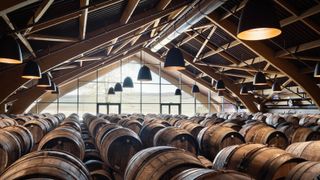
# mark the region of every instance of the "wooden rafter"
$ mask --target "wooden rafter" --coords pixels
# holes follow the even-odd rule
[[[192,34],[187,34],[188,36],[182,40],[177,44],[177,46],[181,46],[187,43],[193,39],[200,34],[205,32],[206,31],[210,29],[210,27],[206,27],[208,28],[205,28],[201,30],[197,30],[195,31],[200,31],[199,33],[195,32]]]
[[[64,37],[48,35],[34,34],[32,34],[26,37],[28,38],[26,39],[31,40],[45,41],[62,42],[76,42],[79,40],[76,38]]]
[[[318,93],[320,89],[312,79],[304,74],[300,73],[298,68],[293,64],[289,62],[281,60],[280,58],[274,57],[274,51],[270,48],[261,42],[242,41],[238,39],[239,41],[253,52],[267,60],[271,65],[279,70],[302,88],[317,105],[320,108],[320,97]],[[237,40],[237,26],[226,20],[224,21],[220,21],[216,14],[211,14],[206,17],[212,22],[231,36]]]
[[[79,19],[79,31],[80,35],[79,35],[81,40],[84,40],[86,36],[87,21],[88,15],[88,8],[84,8],[86,9],[83,9],[81,15]],[[80,0],[80,7],[85,7],[89,5],[89,0]]]
[[[280,57],[288,55],[293,54],[300,52],[305,51],[316,48],[320,47],[320,39],[317,40],[305,43],[292,47],[288,48],[285,50],[278,51],[276,54],[277,57]]]
[[[202,44],[196,55],[193,60],[193,62],[197,62],[196,61],[200,59],[198,59],[203,50],[206,46],[209,40],[212,36],[217,28],[217,26],[213,26],[207,37],[203,43]]]
[[[234,41],[233,41],[229,43],[225,44],[221,46],[217,49],[216,50],[212,50],[204,54],[202,58],[203,58],[203,59],[214,55],[221,52],[233,47],[234,47],[240,44],[240,42],[236,40]]]
[[[0,1],[0,15],[2,16],[21,8],[27,6],[36,2],[40,0],[6,0],[4,1]]]
[[[44,0],[40,5],[34,14],[33,17],[30,18],[28,22],[28,25],[31,25],[38,22],[40,19],[45,13],[54,1],[55,0]],[[25,35],[29,33],[32,29],[32,27],[28,27],[30,28],[27,28],[23,34]]]
[[[162,0],[157,4],[156,9],[160,11],[160,10],[164,10],[170,3],[172,0]],[[154,28],[151,32],[151,37],[154,37],[156,34],[156,30],[157,32],[156,26],[157,28],[160,22],[160,19],[158,19],[154,21],[153,28]]]

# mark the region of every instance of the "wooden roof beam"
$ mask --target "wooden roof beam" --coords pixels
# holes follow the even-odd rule
[[[306,56],[300,56],[294,55],[296,56],[286,55],[288,56],[283,56],[280,58],[285,59],[290,59],[297,60],[312,61],[320,61],[320,57]]]
[[[222,15],[222,17],[220,19],[221,21],[228,18],[229,17],[239,11],[244,8],[248,0],[243,0],[240,4],[235,6],[232,8],[231,9],[231,10]]]
[[[79,35],[81,40],[84,40],[86,36],[87,21],[88,15],[88,8],[84,8],[86,9],[83,9],[80,17],[79,18],[79,31],[80,35]],[[85,7],[89,5],[89,0],[80,0],[80,7]]]
[[[212,56],[228,49],[236,46],[242,43],[238,42],[240,41],[235,40],[231,42],[223,45],[219,47],[215,50],[212,50],[204,54],[202,58],[204,59],[205,58]]]
[[[129,0],[127,5],[125,9],[122,14],[120,21],[123,24],[129,23],[128,22],[131,17],[131,16],[139,3],[139,0]]]
[[[55,0],[44,0],[40,5],[34,14],[33,17],[30,18],[27,24],[30,25],[31,25],[38,22],[40,19],[45,13],[54,1]],[[23,34],[25,35],[29,33],[32,29],[32,27],[28,28],[27,28]]]
[[[270,48],[264,44],[260,41],[243,41],[238,39],[239,41],[253,52],[267,60],[271,65],[279,70],[302,88],[315,103],[320,107],[320,97],[318,93],[320,89],[312,79],[306,75],[299,72],[299,68],[287,61],[284,61],[274,56],[275,52]],[[226,20],[224,21],[220,21],[216,14],[213,13],[207,16],[209,20],[222,29],[231,36],[237,40],[237,26]]]
[[[217,26],[213,26],[211,29],[211,30],[208,35],[204,42],[201,44],[201,46],[193,60],[193,62],[195,62],[199,60],[199,57],[203,50],[206,46],[209,40],[212,36],[216,30],[217,28]]]
[[[157,4],[156,9],[159,10],[163,10],[169,5],[172,0],[162,0]],[[151,33],[151,37],[154,37],[156,34],[157,29],[156,26],[157,28],[160,22],[160,19],[158,19],[154,21],[153,28],[155,29],[152,29]]]
[[[285,50],[281,50],[277,52],[276,51],[276,56],[279,57],[280,57],[293,54],[300,52],[306,51],[312,49],[320,47],[320,39],[317,40],[305,43],[292,47],[288,48]]]
[[[26,37],[28,38],[26,39],[31,40],[45,41],[60,42],[76,42],[79,40],[76,38],[64,37],[48,35],[34,34],[32,34]]]
[[[189,2],[183,2],[175,5],[162,11],[155,11],[155,9],[150,10],[139,14],[131,18],[131,20],[125,25],[117,23],[109,25],[113,28],[109,27],[110,31],[105,31],[105,27],[97,30],[96,32],[98,35],[93,36],[82,41],[72,44],[69,46],[51,53],[40,58],[34,59],[38,63],[42,71],[45,72],[58,65],[77,56],[101,47],[113,39],[121,36],[125,36],[135,31],[141,27],[161,17],[167,16],[177,9],[178,9],[184,6]],[[8,84],[8,86],[4,89],[0,95],[0,102],[2,102],[12,93],[16,91],[16,89],[28,81],[28,80],[20,77],[20,73],[16,72],[22,72],[25,64],[15,66],[9,70],[0,72],[0,82],[4,84]],[[14,79],[14,83],[13,83],[12,79]]]
[[[0,1],[0,16],[5,15],[16,10],[29,5],[34,3],[40,0],[3,0],[5,1]]]

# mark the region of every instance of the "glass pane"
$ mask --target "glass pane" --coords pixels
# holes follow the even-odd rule
[[[109,105],[109,114],[119,114],[119,105]]]
[[[172,115],[176,115],[179,114],[179,106],[177,105],[171,105],[171,113]]]
[[[73,90],[64,95],[59,97],[59,102],[77,102],[77,89],[75,89]],[[75,88],[77,87],[77,82],[75,86],[76,86]]]
[[[96,103],[96,100],[97,86],[95,82],[89,83],[87,83],[79,82],[79,102],[87,102]]]
[[[145,103],[159,103],[160,101],[160,93],[159,88],[160,88],[159,84],[142,84],[142,102]]]
[[[98,108],[98,113],[103,114],[107,114],[108,113],[107,108],[108,110],[108,106],[106,105],[100,105],[98,106],[99,110]]]
[[[194,104],[182,104],[181,107],[182,114],[189,116],[193,116],[195,114],[194,109]]]
[[[57,112],[57,103],[43,103],[39,102],[38,105],[38,109],[40,113],[47,113],[56,114]]]
[[[186,85],[183,85],[182,88],[183,89],[182,94],[182,103],[194,103],[194,98],[192,92],[191,94],[191,90],[190,86]]]
[[[174,94],[176,89],[178,88],[174,85],[161,85],[161,103],[180,103],[180,96],[178,96]]]
[[[208,113],[209,112],[208,108],[208,104],[204,104],[198,103],[196,105],[196,113]]]
[[[136,103],[138,104],[134,104],[135,103],[131,104],[121,104],[121,113],[140,113],[140,104]]]
[[[134,88],[124,88],[122,94],[122,103],[140,103],[140,83],[134,83]],[[140,112],[139,110],[138,112]]]
[[[142,113],[145,114],[151,113],[152,114],[159,114],[160,112],[160,104],[142,104]]]
[[[73,104],[67,103],[59,103],[59,113],[63,113],[67,116],[68,116],[73,113],[77,113],[77,105],[72,103]]]
[[[169,105],[162,105],[162,114],[169,114]]]

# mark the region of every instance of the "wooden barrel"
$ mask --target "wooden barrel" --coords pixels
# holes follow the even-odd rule
[[[0,173],[8,166],[11,164],[20,157],[22,153],[21,150],[22,149],[19,142],[19,139],[15,136],[6,130],[0,129]]]
[[[99,128],[106,124],[110,123],[110,122],[104,119],[98,118],[99,119],[95,119],[89,124],[88,128],[91,135],[91,136],[95,137],[97,133]]]
[[[285,117],[286,121],[293,124],[294,125],[299,125],[299,118],[295,116],[289,116],[291,115]]]
[[[0,128],[4,128],[4,127],[16,125],[17,123],[14,119],[8,118],[4,118],[6,119],[0,119]]]
[[[196,139],[187,131],[183,129],[174,127],[166,127],[158,131],[154,137],[154,146],[170,146],[186,150],[194,154],[198,154],[199,148]]]
[[[265,122],[267,122],[265,123],[272,126],[276,126],[274,125],[278,124],[282,122],[285,122],[285,119],[282,117],[278,115],[271,115],[267,117]]]
[[[299,120],[299,124],[300,126],[304,126],[306,127],[312,125],[317,125],[318,119],[317,117],[306,116],[304,117]]]
[[[124,179],[129,180],[140,180],[161,179],[169,179],[176,175],[184,170],[194,167],[194,168],[203,167],[200,161],[192,154],[186,151],[172,147],[164,146],[159,146],[157,147],[153,147],[145,149],[139,152],[134,156],[133,156],[128,164],[124,177]]]
[[[83,161],[84,162],[86,162],[90,160],[98,160],[102,161],[98,150],[96,149],[86,149],[85,151],[85,155]]]
[[[62,122],[59,127],[63,127],[62,126],[73,128],[76,132],[81,132],[81,127],[79,121],[74,120],[70,119],[67,118],[67,119]]]
[[[144,148],[151,147],[153,146],[153,140],[156,133],[160,130],[166,127],[162,124],[156,123],[147,123],[142,127],[140,131],[139,136],[143,144]]]
[[[105,124],[99,128],[96,134],[95,141],[97,148],[100,149],[100,145],[103,143],[101,142],[103,138],[107,133],[113,129],[118,128],[122,127],[121,126],[117,124],[113,123],[109,123],[111,124]]]
[[[27,122],[24,124],[24,128],[25,127],[31,132],[33,139],[36,144],[40,142],[40,141],[44,136],[47,132],[47,128],[43,121],[37,120],[32,120]]]
[[[18,125],[16,126],[12,126],[6,127],[2,130],[5,130],[16,136],[17,140],[19,141],[22,153],[22,155],[29,153],[32,149],[34,144],[33,138],[31,133],[27,128],[23,126]]]
[[[89,160],[85,162],[85,164],[87,168],[90,172],[97,170],[106,168],[104,164],[105,163],[99,160]]]
[[[199,133],[204,127],[198,124],[188,121],[189,122],[184,123],[179,126],[179,128],[182,128],[186,130],[191,134],[195,137],[193,138],[197,138],[197,137]]]
[[[122,125],[124,127],[128,128],[132,130],[137,134],[139,134],[140,131],[142,127],[142,125],[139,121],[135,120],[124,119],[124,121],[119,121],[118,124]]]
[[[64,127],[62,128],[58,128],[45,135],[38,145],[38,150],[46,149],[53,150],[60,150],[68,152],[79,158],[83,160],[85,152],[85,146],[80,134],[80,133],[71,128]]]
[[[102,169],[98,170],[97,170],[90,172],[90,173],[92,180],[113,180],[115,179],[111,173]]]
[[[123,174],[127,165],[127,164],[132,156],[142,149],[142,143],[139,137],[136,133],[131,130],[127,128],[116,128],[111,130],[105,135],[101,141],[100,152],[102,158],[105,163],[110,167],[117,172],[121,174]]]
[[[15,120],[19,125],[22,125],[26,123],[26,122],[31,120],[31,118],[26,116],[18,116],[20,117],[16,117]]]
[[[308,128],[300,127],[301,128],[297,128],[292,135],[291,139],[291,143],[300,142],[311,141],[316,140],[320,140],[320,132],[314,131],[312,129]]]
[[[273,147],[277,147],[283,149],[285,149],[288,145],[288,140],[285,134],[280,131],[275,130],[275,129],[268,126],[265,126],[256,131],[255,135],[252,139],[251,142],[255,143],[266,144],[269,146]]]
[[[239,125],[235,123],[228,122],[225,122],[221,123],[218,125],[231,128],[236,131],[239,132],[242,127],[242,126]]]
[[[52,116],[44,118],[45,121],[47,121],[50,127],[49,131],[50,130],[51,130],[59,125],[60,122],[59,121],[55,116]]]
[[[221,126],[210,126],[212,127],[202,129],[197,137],[199,145],[201,152],[201,154],[210,160],[213,160],[220,150],[228,146],[245,143],[244,139],[241,134],[230,128]]]
[[[209,169],[195,168],[190,168],[192,169],[188,169],[181,172],[172,178],[171,180],[252,180],[254,179],[247,175],[246,174],[231,170],[223,170],[225,171]]]
[[[204,120],[199,124],[206,127],[209,127],[216,124],[223,122],[225,120],[222,118],[217,118],[211,119],[213,118],[208,118]]]
[[[243,127],[239,132],[245,139],[246,142],[253,142],[253,139],[258,129],[259,129],[266,126],[265,124],[258,122],[253,122],[255,123],[250,123],[243,126]]]
[[[227,147],[221,150],[214,160],[213,163],[213,168],[220,169],[229,169],[238,171],[243,172],[249,174],[253,177],[260,180],[278,179],[282,179],[286,177],[291,169],[296,165],[304,160],[293,155],[281,149],[273,147],[268,147],[264,145],[260,144],[241,144],[243,145],[238,145]]]
[[[90,175],[84,164],[77,158],[68,153],[56,151],[39,151],[30,153],[23,157],[18,160],[8,168],[2,173],[0,179],[47,179],[45,178],[54,179],[68,179],[87,180],[91,179]]]
[[[209,168],[207,169],[212,169],[213,166],[212,162],[203,156],[199,156],[201,155],[197,156],[198,159],[204,167]]]
[[[320,164],[319,162],[315,162],[307,161],[308,162],[304,162],[297,165],[291,170],[286,178],[286,180],[304,180],[319,179],[320,169]]]
[[[307,142],[300,142],[294,143],[288,146],[286,150],[286,151],[304,159],[312,161],[320,161],[320,154],[317,152],[320,152],[320,141],[309,141]]]

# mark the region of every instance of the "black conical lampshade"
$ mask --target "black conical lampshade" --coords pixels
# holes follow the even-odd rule
[[[248,84],[247,87],[248,94],[249,93],[253,93],[255,89],[255,88],[252,84]]]
[[[245,85],[242,85],[240,89],[240,95],[248,95],[249,94],[248,89],[249,88]]]
[[[192,93],[199,93],[200,91],[198,86],[197,85],[193,85],[192,88]]]
[[[38,87],[50,87],[51,85],[51,81],[49,76],[48,73],[43,73],[41,79],[38,80],[37,88]]]
[[[121,83],[116,83],[114,89],[115,92],[122,92],[123,91]]]
[[[133,88],[134,86],[133,82],[131,78],[132,77],[126,77],[123,82],[123,88]]]
[[[168,53],[166,57],[166,59],[164,65],[164,69],[166,70],[175,71],[184,70],[185,68],[185,63],[183,55],[180,49],[176,48],[171,48]]]
[[[46,88],[47,91],[52,92],[56,91],[57,89],[56,85],[52,80],[51,82],[51,86]]]
[[[181,90],[182,89],[177,88],[175,91],[175,95],[182,95]]]
[[[138,80],[141,81],[152,81],[152,78],[150,70],[147,66],[143,65],[140,69],[138,75]]]
[[[112,95],[115,94],[114,88],[112,87],[110,87],[108,91],[108,95]]]
[[[25,66],[23,72],[22,78],[29,79],[41,79],[42,75],[41,77],[41,71],[39,66],[36,62],[32,61],[28,61]]]
[[[222,80],[218,80],[215,86],[215,89],[219,91],[221,90],[225,90],[225,86],[223,81]]]
[[[314,73],[314,77],[320,77],[320,67],[319,63],[317,63],[315,69]]]
[[[1,39],[0,52],[0,63],[15,64],[20,64],[23,62],[21,49],[19,43],[11,36],[6,36],[6,37]]]
[[[243,40],[260,40],[272,38],[277,36],[281,34],[280,24],[272,0],[249,0],[244,8],[239,21],[237,37]]]
[[[261,73],[260,71],[256,73],[254,77],[253,84],[254,85],[267,85],[267,82],[265,76],[262,72]]]
[[[275,93],[281,92],[282,90],[280,85],[276,80],[272,85],[272,91]]]
[[[56,85],[56,90],[51,92],[51,94],[60,94],[59,86],[58,88]]]

